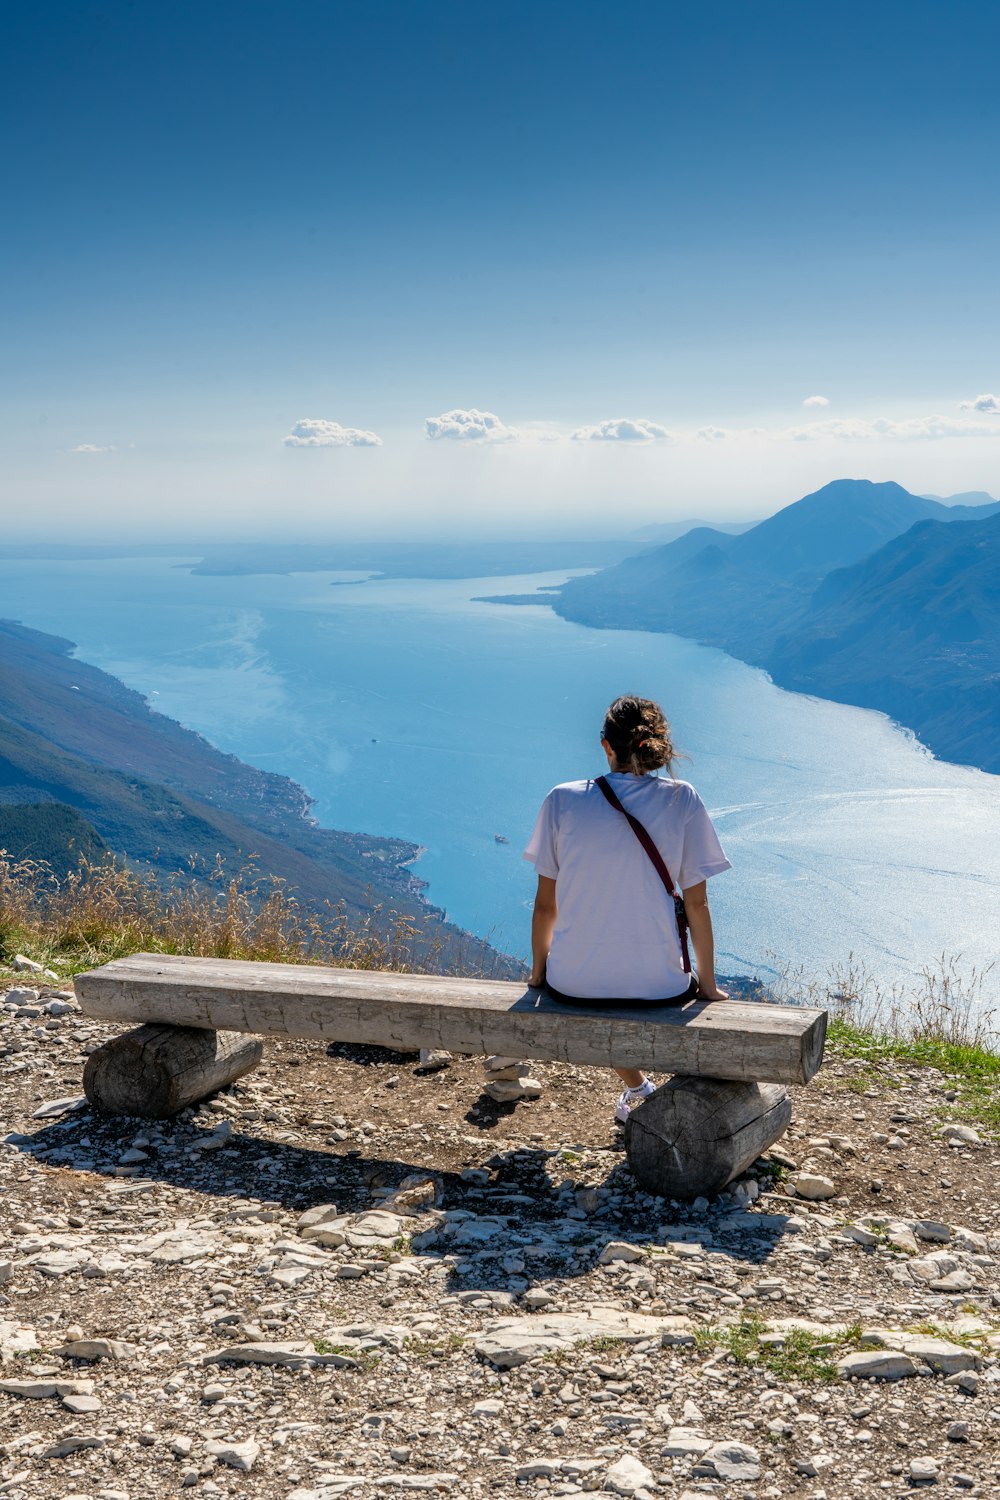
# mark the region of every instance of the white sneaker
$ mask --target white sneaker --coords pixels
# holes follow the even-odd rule
[[[616,1105],[614,1118],[617,1123],[625,1124],[632,1109],[656,1091],[656,1085],[648,1078],[637,1088],[626,1088],[619,1097]]]

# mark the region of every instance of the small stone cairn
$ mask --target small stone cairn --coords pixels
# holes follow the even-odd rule
[[[540,1082],[531,1076],[531,1065],[519,1059],[495,1055],[486,1057],[484,1068],[486,1082],[484,1091],[495,1103],[513,1103],[526,1099],[536,1099],[541,1096],[542,1087]]]

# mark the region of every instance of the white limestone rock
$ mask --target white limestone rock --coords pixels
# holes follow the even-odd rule
[[[93,1381],[88,1379],[73,1380],[45,1379],[15,1379],[0,1380],[0,1391],[12,1395],[27,1399],[46,1400],[68,1396],[88,1396],[92,1394],[94,1387]]]
[[[106,1359],[120,1361],[133,1359],[139,1353],[136,1345],[125,1341],[112,1339],[78,1339],[69,1341],[55,1352],[64,1359],[74,1359],[95,1362]]]
[[[332,1366],[338,1368],[355,1368],[358,1362],[350,1356],[340,1353],[319,1353],[311,1342],[303,1341],[270,1342],[264,1341],[251,1341],[245,1343],[230,1345],[202,1357],[204,1364],[228,1364],[274,1366],[298,1369],[308,1366]]]
[[[487,1082],[483,1091],[496,1103],[514,1103],[524,1100],[533,1100],[539,1098],[542,1092],[542,1084],[532,1077],[521,1077],[511,1080],[499,1080]]]
[[[647,1254],[644,1249],[622,1241],[612,1241],[605,1245],[598,1258],[599,1263],[603,1265],[618,1262],[634,1262],[648,1259]]]
[[[799,1196],[812,1201],[822,1200],[834,1197],[838,1191],[832,1179],[814,1172],[802,1171],[789,1176],[787,1185]]]
[[[697,1466],[697,1472],[709,1474],[724,1480],[750,1482],[757,1480],[761,1474],[760,1456],[757,1450],[744,1443],[732,1440],[713,1443],[702,1455]]]
[[[619,1311],[603,1307],[593,1307],[582,1313],[538,1315],[505,1320],[487,1326],[476,1339],[475,1350],[480,1357],[500,1368],[512,1368],[534,1358],[568,1349],[584,1341],[600,1338],[615,1338],[629,1343],[660,1336],[664,1320],[642,1314]]]
[[[250,1472],[260,1452],[260,1445],[252,1438],[242,1442],[235,1442],[223,1440],[210,1440],[205,1444],[208,1454],[216,1458],[218,1462],[242,1472]]]
[[[619,1495],[630,1497],[653,1482],[655,1476],[640,1460],[631,1455],[625,1455],[609,1468],[605,1477],[605,1488]]]
[[[970,1291],[975,1287],[975,1277],[965,1268],[960,1268],[932,1281],[929,1284],[929,1290],[950,1293],[960,1293]]]
[[[908,1254],[917,1255],[920,1250],[913,1230],[909,1224],[903,1221],[892,1221],[885,1226],[886,1236],[890,1244]]]
[[[302,1213],[296,1221],[296,1227],[300,1235],[304,1235],[304,1231],[346,1216],[341,1214],[336,1204],[331,1203],[316,1205]]]
[[[88,1101],[85,1095],[74,1095],[48,1102],[35,1110],[31,1117],[35,1119],[56,1118],[65,1114],[81,1111],[87,1107]]]
[[[94,1434],[71,1434],[64,1437],[43,1451],[41,1457],[46,1458],[62,1458],[85,1449],[103,1448],[111,1439],[110,1434],[96,1433]]]
[[[450,1065],[453,1056],[448,1050],[421,1048],[419,1054],[418,1072],[427,1073],[438,1071]]]
[[[958,1260],[950,1251],[937,1251],[926,1256],[912,1259],[907,1263],[907,1269],[912,1277],[929,1283],[958,1270],[961,1266]]]
[[[17,1354],[23,1353],[39,1347],[39,1337],[34,1327],[16,1322],[0,1319],[0,1359],[5,1360]]]
[[[920,1368],[914,1359],[899,1351],[877,1349],[849,1354],[837,1361],[837,1369],[843,1378],[872,1379],[891,1381],[917,1376]]]
[[[33,960],[22,954],[17,953],[12,961],[11,968],[16,972],[43,974],[45,971],[43,965]]]
[[[952,1242],[956,1250],[963,1253],[971,1254],[986,1255],[989,1248],[986,1236],[970,1229],[962,1227],[955,1227]]]
[[[659,1452],[665,1457],[687,1457],[700,1458],[711,1445],[710,1441],[698,1427],[681,1425],[669,1428],[666,1442]]]
[[[921,1360],[937,1373],[952,1375],[969,1370],[979,1370],[982,1366],[982,1359],[974,1350],[941,1338],[918,1336],[908,1337],[901,1341],[904,1352],[911,1357]]]
[[[971,1126],[950,1122],[942,1127],[941,1133],[949,1145],[956,1144],[963,1146],[968,1145],[978,1146],[983,1144],[982,1137],[976,1129]]]
[[[422,1215],[425,1211],[439,1206],[443,1199],[443,1187],[439,1179],[424,1173],[409,1174],[389,1196],[383,1201],[382,1208],[387,1211],[409,1217]]]
[[[946,1244],[951,1240],[952,1234],[948,1225],[938,1221],[922,1219],[913,1222],[912,1227],[913,1232],[917,1238],[923,1241]]]

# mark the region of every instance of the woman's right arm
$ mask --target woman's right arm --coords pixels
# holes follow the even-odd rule
[[[539,875],[532,917],[532,966],[528,982],[530,987],[539,987],[545,983],[546,961],[552,940],[557,914],[555,879]]]

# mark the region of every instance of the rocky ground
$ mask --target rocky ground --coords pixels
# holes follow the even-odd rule
[[[72,998],[31,976],[0,1003],[0,1492],[11,1500],[138,1500],[182,1494],[329,1500],[425,1490],[567,1496],[585,1491],[691,1500],[910,1494],[919,1487],[987,1496],[1000,1494],[1000,1151],[985,1131],[947,1125],[949,1081],[931,1069],[831,1058],[815,1083],[795,1093],[793,1129],[730,1193],[686,1207],[637,1192],[610,1117],[616,1090],[608,1074],[540,1063],[541,1098],[500,1105],[483,1092],[482,1061],[461,1058],[440,1072],[420,1073],[416,1058],[370,1049],[269,1042],[262,1067],[196,1110],[168,1123],[99,1118],[78,1105],[84,1058],[113,1031],[79,1016]]]

